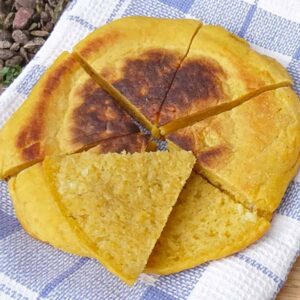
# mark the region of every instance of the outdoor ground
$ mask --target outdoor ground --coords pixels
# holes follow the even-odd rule
[[[8,86],[18,75],[22,69],[34,56],[43,44],[52,31],[54,26],[68,2],[68,0],[0,0],[0,91],[2,92],[4,88]]]

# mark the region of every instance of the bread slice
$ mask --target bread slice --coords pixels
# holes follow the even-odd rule
[[[63,52],[39,80],[26,100],[7,122],[0,132],[0,179],[15,175],[21,170],[41,160],[47,155],[52,155],[75,152],[92,146],[105,139],[139,132],[139,128],[128,115],[118,105],[115,101],[95,83],[91,79],[80,66],[76,59],[67,52]]]
[[[146,127],[155,134],[155,126],[160,108],[170,86],[177,69],[189,48],[192,38],[201,25],[200,21],[183,19],[161,19],[138,16],[133,16],[120,19],[104,26],[91,33],[74,48],[74,52],[78,57],[82,65],[96,81],[112,95],[126,110]]]
[[[263,235],[269,227],[269,222],[263,218],[245,208],[240,204],[235,202],[227,195],[209,183],[196,173],[192,174],[181,193],[178,200],[158,241],[147,263],[146,272],[165,275],[191,268],[208,261],[221,258],[230,255],[243,249],[253,243]]]
[[[278,62],[271,58],[260,54],[253,50],[246,41],[231,33],[219,26],[203,25],[194,38],[187,56],[184,60],[176,75],[172,85],[167,95],[159,115],[159,124],[161,133],[164,135],[175,130],[192,124],[205,118],[230,109],[240,104],[264,91],[273,89],[278,87],[291,85],[292,81],[287,72]]]
[[[88,74],[84,72],[69,94],[68,105],[66,112],[57,136],[59,142],[60,148],[64,150],[64,153],[73,153],[90,147],[108,139],[114,138],[139,132],[139,128],[132,118],[114,101],[112,97],[99,86]]]
[[[102,155],[85,152],[64,157],[51,157],[46,159],[43,164],[45,172],[55,198],[62,209],[64,215],[79,233],[80,239],[84,240],[93,254],[101,263],[127,283],[132,284],[143,270],[150,254],[162,230],[184,184],[191,172],[195,159],[191,152],[181,151],[173,152],[149,152],[129,154],[118,154],[114,153]]]
[[[197,158],[196,169],[213,183],[229,193],[238,201],[251,209],[256,209],[271,213],[277,208],[286,190],[289,183],[295,175],[299,167],[300,161],[300,101],[291,88],[286,87],[266,92],[231,110],[177,131],[167,136],[170,141],[186,150],[192,150]]]
[[[46,181],[43,172],[42,164],[39,163],[24,170],[14,177],[9,180],[9,190],[18,219],[26,231],[33,237],[49,244],[66,252],[78,255],[92,257],[93,255],[82,241],[74,232],[74,228],[63,215],[58,204],[55,200]],[[87,151],[99,154],[103,153],[127,151],[131,153],[138,152],[144,152],[148,148],[149,136],[138,134],[132,134],[121,137],[109,139],[101,142],[96,146]]]

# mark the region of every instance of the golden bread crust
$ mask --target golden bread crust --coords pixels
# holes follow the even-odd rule
[[[139,132],[139,128],[125,111],[85,73],[73,55],[63,52],[40,79],[27,99],[8,121],[0,133],[0,142],[1,146],[0,157],[0,177],[5,178],[16,174],[21,170],[41,160],[47,155],[70,153],[89,148],[101,141],[113,137],[122,136],[126,134]]]
[[[58,139],[60,144],[60,148],[64,150],[64,153],[72,153],[107,139],[122,136],[127,134],[139,132],[139,129],[130,116],[101,88],[86,74],[79,77],[78,84],[71,91],[69,103],[62,125],[58,134]]]
[[[269,227],[269,218],[278,206],[290,181],[300,165],[300,101],[290,87],[292,81],[285,69],[273,59],[259,54],[250,48],[248,43],[218,26],[204,25],[194,20],[176,20],[141,17],[128,17],[111,23],[96,30],[75,46],[73,54],[63,53],[43,75],[28,98],[0,132],[0,177],[9,177],[50,155],[67,154],[88,150],[84,153],[62,157],[54,156],[21,172],[10,180],[9,187],[18,218],[26,231],[32,236],[67,252],[96,258],[128,284],[132,284],[141,273],[182,187],[191,170],[194,157],[179,149],[192,150],[196,158],[195,171],[205,176],[210,184],[198,174],[193,174],[186,185],[148,262],[146,270],[151,273],[170,274],[240,251],[261,237]],[[132,116],[157,136],[159,124],[162,135],[166,135],[173,153],[148,153],[149,159],[140,158],[139,163],[131,158],[154,148],[149,136],[142,135]],[[134,154],[118,155],[123,151]]]
[[[74,51],[98,73],[98,75],[118,89],[128,99],[124,101],[129,102],[135,106],[133,114],[142,114],[150,123],[155,124],[157,120],[159,109],[170,86],[174,75],[188,49],[191,39],[201,24],[195,20],[181,20],[159,19],[144,17],[128,17],[113,22],[98,29],[89,35],[74,48]],[[176,31],[176,37],[172,39],[172,44],[169,37],[174,35]],[[133,109],[128,106],[128,111]],[[147,128],[149,124],[144,124]]]
[[[70,90],[72,86],[74,78],[78,73],[80,66],[74,58],[64,51],[57,59],[41,78],[32,91],[29,97],[13,115],[1,130],[0,135],[0,139],[2,144],[1,157],[0,157],[2,168],[0,171],[0,177],[6,177],[14,174],[24,167],[42,159],[46,154],[58,152],[56,137],[57,132],[60,126],[60,122],[63,117],[67,104],[65,100],[65,96]]]
[[[287,72],[280,64],[273,59],[266,56],[262,55],[251,49],[248,43],[219,26],[205,25],[200,28],[193,41],[191,47],[187,56],[178,71],[161,110],[159,120],[159,125],[162,126],[177,119],[189,117],[190,115],[199,114],[199,117],[209,109],[234,102],[249,98],[249,95],[254,96],[261,90],[269,86],[275,87],[282,84],[289,85],[292,81]]]
[[[243,202],[246,206],[269,212],[273,212],[279,204],[289,183],[298,170],[300,147],[300,103],[298,98],[291,88],[281,88],[276,90],[263,93],[234,109],[175,132],[168,136],[169,140],[187,150],[192,150],[197,158],[196,170],[208,177],[210,181],[231,193],[237,200]]]

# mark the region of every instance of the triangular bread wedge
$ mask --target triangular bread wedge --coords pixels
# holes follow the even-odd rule
[[[74,52],[78,55],[82,64],[98,83],[114,96],[117,101],[147,128],[155,133],[155,126],[160,108],[170,86],[176,71],[187,52],[192,39],[201,24],[199,21],[185,19],[160,19],[137,16],[123,18],[105,25],[91,33],[74,48]]]
[[[33,166],[28,168],[9,180],[9,190],[18,219],[26,231],[32,236],[37,239],[47,243],[66,252],[78,255],[92,257],[93,255],[79,237],[77,236],[68,220],[64,217],[46,181],[43,172],[42,164],[38,163]],[[149,137],[139,134],[133,134],[127,136],[109,139],[99,143],[96,147],[91,148],[88,152],[98,153],[119,152],[125,151],[130,152],[144,152],[148,146]]]
[[[197,158],[195,168],[212,182],[228,192],[238,201],[244,203],[245,207],[261,210],[269,213],[274,211],[278,206],[290,182],[298,169],[300,161],[300,101],[291,88],[281,88],[266,92],[231,110],[177,131],[167,136],[170,141],[186,150],[192,150]]]
[[[102,89],[85,71],[74,86],[69,96],[68,106],[64,118],[57,136],[61,148],[66,153],[73,153],[90,147],[108,139],[122,136],[139,132],[139,128],[134,121],[109,94]]]
[[[73,56],[64,52],[55,61],[36,84],[28,98],[12,116],[0,131],[0,177],[6,177],[14,175],[23,169],[42,159],[47,155],[70,153],[90,147],[105,139],[140,131],[129,115],[123,111],[113,99],[96,84],[92,80],[80,66]]]
[[[61,207],[66,218],[71,222],[96,258],[113,273],[129,284],[133,284],[144,268],[151,252],[162,230],[182,188],[189,176],[193,167],[195,159],[191,152],[181,151],[171,152],[149,152],[129,154],[109,154],[101,155],[85,152],[64,157],[51,157],[44,160],[43,167],[55,198]]]
[[[278,62],[271,58],[260,54],[253,50],[246,41],[218,26],[207,25],[203,25],[194,38],[187,56],[176,74],[175,78],[160,112],[159,121],[160,130],[163,135],[198,121],[236,106],[264,91],[273,89],[277,87],[290,85],[292,81],[287,72]]]
[[[180,195],[178,200],[158,241],[147,263],[146,272],[165,275],[191,268],[208,261],[221,258],[230,255],[243,249],[253,243],[263,235],[269,227],[269,222],[246,209],[240,204],[236,203],[227,195],[203,179],[200,175],[192,174]]]

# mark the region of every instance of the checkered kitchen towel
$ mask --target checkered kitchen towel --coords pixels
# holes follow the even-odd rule
[[[176,299],[203,299],[207,300],[218,299],[247,299],[256,300],[273,299],[283,285],[289,271],[300,251],[300,175],[290,185],[284,199],[273,220],[271,230],[257,243],[244,251],[225,259],[205,264],[196,268],[170,276],[152,277],[145,275],[131,289],[121,282],[98,263],[91,259],[77,257],[63,253],[33,239],[24,232],[15,217],[5,182],[0,182],[0,300],[15,299],[21,300],[30,299],[106,300],[113,299],[171,300]],[[117,18],[130,15],[142,15],[175,18],[193,18],[200,19],[207,23],[220,24],[249,41],[259,51],[275,57],[286,67],[294,78],[296,90],[300,96],[300,0],[294,0],[187,0],[183,1],[177,0],[73,0],[68,7],[46,43],[22,73],[0,98],[0,128],[23,101],[43,72],[63,50],[71,50],[72,46],[94,29]]]

